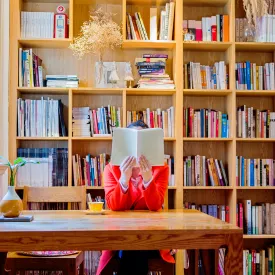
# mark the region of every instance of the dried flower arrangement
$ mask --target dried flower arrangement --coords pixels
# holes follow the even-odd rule
[[[255,27],[256,25],[257,18],[267,14],[267,10],[268,6],[266,0],[243,0],[243,6],[246,13],[247,21],[248,19],[248,24],[253,24]]]
[[[117,47],[121,47],[123,39],[122,40],[121,27],[117,23],[113,21],[112,16],[115,14],[105,12],[100,9],[98,9],[90,15],[90,19],[82,24],[80,35],[75,38],[73,43],[69,47],[77,57],[81,59],[85,55],[91,53],[99,56],[99,60],[101,63],[103,56],[104,52],[109,49],[113,50],[113,49]]]

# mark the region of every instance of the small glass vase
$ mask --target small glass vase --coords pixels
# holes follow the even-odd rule
[[[247,42],[255,42],[256,40],[256,29],[254,25],[250,23],[247,23],[244,28],[244,41]]]
[[[9,218],[14,217],[18,217],[22,211],[23,209],[23,205],[22,201],[16,192],[14,186],[8,186],[8,190],[6,194],[0,203],[0,211],[3,216]]]

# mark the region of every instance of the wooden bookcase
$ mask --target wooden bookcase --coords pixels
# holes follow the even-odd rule
[[[174,156],[176,187],[169,187],[165,202],[165,208],[182,208],[184,200],[201,204],[228,204],[230,208],[230,222],[236,225],[236,204],[239,198],[252,199],[252,202],[275,202],[275,187],[236,187],[236,156],[270,158],[275,158],[275,139],[244,139],[236,138],[236,107],[245,104],[255,107],[275,109],[275,91],[236,91],[235,86],[235,62],[249,60],[261,65],[269,61],[274,61],[275,44],[267,43],[251,43],[235,42],[235,17],[246,17],[240,0],[176,0],[174,34],[174,41],[126,41],[126,12],[140,12],[146,28],[149,32],[149,10],[151,6],[164,6],[167,0],[60,0],[10,0],[10,58],[9,103],[9,158],[15,159],[17,147],[68,147],[69,157],[68,180],[72,185],[72,154],[77,153],[83,155],[87,153],[96,154],[104,152],[111,153],[111,138],[82,138],[72,137],[72,107],[99,107],[104,104],[110,104],[123,108],[123,126],[126,126],[126,111],[142,108],[167,108],[173,105],[175,109],[175,138],[165,138],[165,152]],[[168,53],[167,71],[176,83],[176,90],[111,89],[95,89],[94,67],[98,57],[90,55],[81,60],[77,60],[68,47],[74,36],[78,35],[82,22],[88,19],[89,11],[99,8],[116,13],[115,20],[122,25],[123,41],[122,48],[105,54],[104,61],[130,61],[137,81],[138,75],[134,65],[134,57],[141,57],[143,53]],[[65,119],[68,129],[69,137],[51,138],[20,138],[16,137],[17,113],[16,101],[18,97],[36,99],[42,96],[61,99],[65,106]],[[42,58],[47,74],[77,74],[80,79],[80,89],[18,88],[18,47],[33,48],[35,53]],[[70,21],[69,39],[20,39],[20,11],[55,11],[58,4],[65,5]],[[227,112],[230,119],[230,137],[226,139],[212,138],[183,138],[183,106],[198,108],[214,108]],[[230,187],[183,187],[183,156],[197,154],[220,158],[227,165]],[[183,66],[186,62],[195,61],[210,65],[223,59],[229,66],[229,90],[197,90],[183,89]],[[192,19],[201,20],[201,16],[210,16],[218,14],[229,14],[230,36],[229,42],[183,42],[182,29],[182,19]],[[275,235],[267,235],[255,236],[244,236],[246,247],[260,246],[274,238]],[[183,274],[183,255],[181,251],[177,255],[176,274]],[[103,187],[88,187],[86,191],[96,195],[104,195]]]

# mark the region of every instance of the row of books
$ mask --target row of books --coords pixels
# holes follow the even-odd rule
[[[105,166],[107,165],[110,159],[110,156],[104,153],[94,157],[89,154],[87,155],[83,158],[81,156],[77,154],[72,156],[73,168],[73,174],[74,186],[83,186],[81,185],[90,186],[104,186],[104,184],[103,175]]]
[[[88,107],[74,107],[72,111],[72,126],[73,136],[84,137],[104,135],[111,135],[112,131],[112,127],[122,127],[122,115],[121,108],[109,105],[108,106],[99,108],[92,110]]]
[[[28,209],[31,210],[68,210],[68,203],[61,203],[55,202],[53,203],[45,202],[41,203],[43,202],[36,203],[38,202],[29,202],[28,205]],[[71,209],[74,210],[78,210],[80,209],[78,205],[78,203],[71,203]]]
[[[56,186],[68,186],[68,148],[17,148],[17,156],[22,157],[28,159],[33,159],[40,162],[39,164],[31,164],[29,163],[19,169],[17,173],[17,186],[49,187]]]
[[[67,131],[64,119],[63,108],[63,103],[59,100],[54,100],[49,98],[45,99],[41,96],[41,100],[36,100],[17,98],[17,135],[20,137],[54,137],[67,136]]]
[[[21,14],[21,37],[24,38],[53,38],[54,36],[54,13],[52,12],[28,12],[22,11]]]
[[[138,82],[138,88],[161,89],[175,89],[175,85],[173,80],[171,80],[169,75],[165,71],[168,55],[164,54],[144,54],[142,58],[135,58],[135,64],[138,70],[139,75],[141,77]]]
[[[34,53],[32,49],[25,49],[19,48],[19,65],[18,63],[19,71],[19,84],[18,82],[19,87],[43,87],[43,73],[42,60],[35,54]]]
[[[261,111],[252,107],[248,107],[244,105],[237,108],[237,137],[240,138],[275,138],[275,112],[270,112],[270,110],[265,110]]]
[[[219,15],[208,17],[202,17],[202,20],[183,20],[183,27],[184,41],[208,41],[229,42],[229,15],[221,15],[217,14]]]
[[[254,275],[266,275],[266,274],[270,275],[274,274],[275,270],[274,245],[271,245],[265,249],[252,249],[248,250],[248,249],[243,250],[243,273],[244,275],[249,274]]]
[[[135,12],[133,16],[128,13],[127,12],[126,19],[126,23],[127,39],[130,40],[147,40],[149,39],[147,33],[142,17],[140,13],[141,12]]]
[[[46,75],[46,86],[52,88],[78,88],[79,82],[77,75]]]
[[[253,206],[251,200],[244,200],[237,204],[237,211],[236,215],[237,219],[237,225],[244,230],[244,234],[251,235],[274,234],[275,234],[275,204],[271,203],[260,203]]]
[[[274,90],[275,88],[274,77],[275,79],[274,68],[274,63],[265,63],[264,66],[257,66],[256,63],[252,63],[249,61],[247,61],[243,63],[236,63],[235,65],[236,85],[236,89],[241,90]]]
[[[224,166],[222,160],[219,160],[211,158],[206,158],[206,156],[201,156],[198,155],[194,156],[188,156],[184,157],[184,186],[229,186],[229,183],[226,171]]]
[[[184,65],[184,88],[187,89],[228,89],[229,84],[228,67],[223,60],[218,62],[215,62],[214,66],[204,65],[199,64],[201,63],[190,62]]]
[[[193,209],[198,210],[204,213],[219,219],[226,222],[230,222],[229,210],[230,210],[229,206],[225,205],[216,205],[208,204],[210,205],[204,204],[202,205],[188,202],[184,202],[184,208],[187,209]]]
[[[171,186],[175,186],[175,182],[174,167],[174,157],[166,154],[164,159],[164,163],[168,165],[169,169],[169,181],[168,185]]]
[[[256,30],[253,25],[248,23],[246,18],[236,18],[235,20],[236,38],[236,42],[275,42],[275,15],[273,14],[268,14],[261,17],[257,17],[256,22]],[[247,33],[252,31],[253,35],[249,37],[248,37]]]
[[[183,113],[183,137],[208,138],[229,138],[229,122],[228,115],[219,111],[214,110],[210,109],[195,109],[191,107],[187,108],[184,108]]]
[[[246,159],[242,156],[236,156],[236,185],[239,186],[275,186],[275,175],[274,171],[275,165],[275,160],[271,159]]]
[[[127,111],[127,125],[128,125],[138,120],[141,120],[149,126],[149,128],[162,128],[164,131],[164,137],[174,137],[175,113],[174,107],[173,106],[165,110],[161,110],[159,107],[157,110],[153,111],[149,108],[145,110],[141,111]]]

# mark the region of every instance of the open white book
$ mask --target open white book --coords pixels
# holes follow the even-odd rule
[[[115,128],[113,131],[112,149],[111,158],[111,163],[114,165],[120,165],[127,156],[133,156],[137,158],[143,155],[146,157],[152,166],[164,166],[164,134],[163,130],[159,128],[138,130],[129,128]]]

